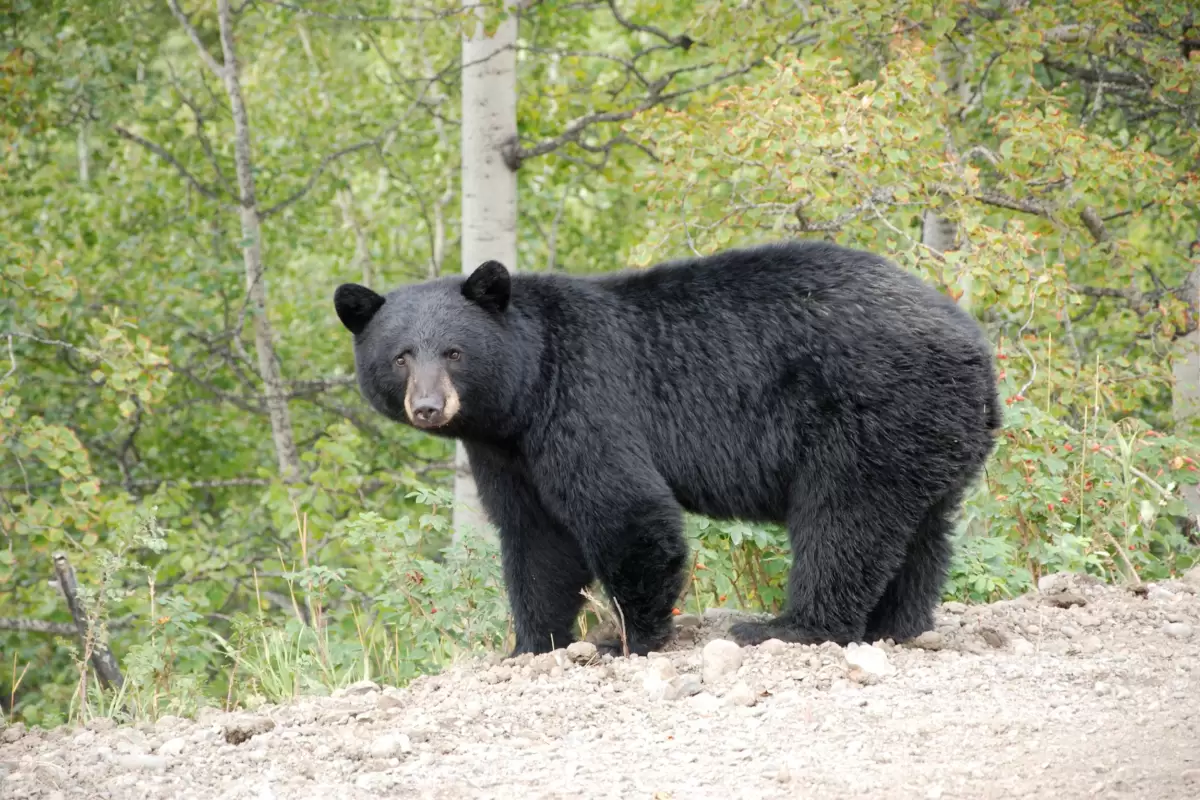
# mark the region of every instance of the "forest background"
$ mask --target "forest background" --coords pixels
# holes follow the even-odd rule
[[[400,684],[472,648],[506,648],[509,634],[494,536],[471,515],[471,482],[455,475],[455,446],[385,421],[366,407],[354,383],[351,343],[332,312],[332,288],[349,280],[384,289],[500,259],[518,270],[590,274],[780,237],[823,238],[881,253],[945,290],[983,323],[996,348],[1007,421],[999,446],[963,516],[946,597],[977,603],[1024,592],[1043,574],[1070,569],[1132,584],[1169,577],[1197,560],[1200,260],[1200,16],[1191,2],[957,0],[611,0],[475,2],[380,0],[13,0],[0,13],[0,699],[5,717],[45,725],[97,715],[189,714],[202,704],[253,706],[368,678]],[[717,605],[777,609],[782,600],[787,541],[778,527],[688,518],[694,561],[681,611]],[[74,581],[74,617],[60,587]]]

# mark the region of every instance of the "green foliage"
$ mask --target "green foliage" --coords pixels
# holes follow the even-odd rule
[[[0,627],[0,693],[16,717],[43,724],[96,714],[143,718],[216,704],[253,706],[370,677],[398,684],[472,649],[509,646],[495,545],[487,537],[449,538],[450,445],[378,419],[357,396],[348,341],[331,311],[330,289],[346,279],[383,287],[458,270],[458,49],[464,22],[459,3],[321,3],[321,17],[270,4],[241,4],[236,33],[263,228],[266,310],[248,304],[230,103],[165,2],[131,3],[20,2],[0,15],[0,529],[0,605],[7,621],[72,622],[48,579],[56,550],[74,563],[94,630],[108,637],[126,676],[118,694],[81,679],[82,648],[74,639]],[[519,269],[589,273],[778,236],[824,237],[884,254],[935,283],[978,316],[997,345],[1007,423],[985,477],[967,503],[946,596],[976,602],[1019,593],[1048,571],[1081,570],[1112,580],[1165,578],[1193,564],[1197,545],[1180,526],[1182,488],[1196,483],[1200,447],[1181,420],[1170,374],[1182,334],[1196,326],[1194,248],[1200,223],[1199,54],[1183,52],[1189,3],[952,3],[945,0],[837,0],[827,3],[622,0],[614,4],[532,3],[522,12],[518,62],[521,135]],[[680,610],[722,604],[769,610],[782,607],[789,555],[782,528],[687,518],[694,568]],[[290,484],[279,479],[253,323],[260,312],[271,322],[303,474]],[[201,41],[215,48],[217,23],[212,3],[184,3]],[[926,237],[931,214],[954,232],[948,248]],[[483,26],[494,27],[501,4],[489,2]]]

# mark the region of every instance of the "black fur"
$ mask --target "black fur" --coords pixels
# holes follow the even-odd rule
[[[952,517],[992,450],[1000,415],[989,345],[975,321],[942,294],[878,256],[819,242],[787,242],[663,264],[650,269],[586,278],[539,274],[508,275],[491,261],[469,279],[447,278],[398,289],[356,338],[355,351],[361,388],[376,409],[404,423],[403,386],[392,363],[397,354],[460,349],[463,357],[450,370],[463,409],[438,433],[465,441],[484,507],[498,531],[519,652],[539,652],[571,642],[583,586],[598,578],[622,607],[633,652],[656,649],[670,637],[671,611],[685,581],[687,558],[680,508],[717,518],[787,522],[794,557],[786,612],[768,623],[739,623],[731,634],[744,645],[772,638],[801,642],[907,639],[926,631],[946,573]]]

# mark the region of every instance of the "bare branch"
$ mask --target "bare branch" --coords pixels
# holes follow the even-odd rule
[[[159,145],[136,134],[119,125],[114,125],[114,130],[120,137],[137,144],[153,153],[174,167],[179,174],[183,177],[199,192],[206,197],[221,203],[221,198],[213,188],[203,183],[180,163],[175,157]]]
[[[333,163],[345,156],[365,149],[378,146],[382,140],[382,136],[358,143],[326,155],[309,177],[304,186],[283,200],[260,212],[260,218],[265,219],[284,209],[302,198],[311,190],[325,170]]]
[[[1095,33],[1096,28],[1095,24],[1064,24],[1049,29],[1043,32],[1043,41],[1050,43],[1074,43],[1085,40]]]
[[[196,135],[216,175],[218,181],[229,196],[236,198],[237,193],[221,168],[220,163],[204,130],[205,117],[197,103],[185,92],[170,60],[167,63],[173,86],[180,99],[192,112],[195,124]]]
[[[1097,243],[1103,244],[1109,242],[1110,236],[1105,225],[1103,220],[1091,206],[1084,208],[1080,215],[1080,219],[1093,237]]]
[[[686,51],[697,43],[684,33],[678,36],[672,36],[659,28],[652,26],[633,22],[622,16],[614,0],[606,0],[615,20],[623,27],[630,31],[647,33],[660,39],[674,47],[678,47]]]
[[[609,145],[586,147],[579,141],[588,129],[595,125],[625,121],[651,108],[668,103],[746,74],[763,65],[786,47],[797,47],[817,41],[817,36],[812,34],[802,35],[796,34],[777,46],[771,53],[752,60],[742,66],[724,71],[706,81],[671,92],[663,92],[673,79],[682,74],[705,68],[713,64],[694,65],[670,71],[648,84],[646,95],[632,107],[615,111],[594,112],[571,120],[559,135],[546,138],[530,146],[517,148],[513,155],[514,169],[526,160],[553,152],[566,145],[572,143],[597,153],[622,141],[614,139]],[[657,35],[666,35],[659,31]]]
[[[7,343],[7,347],[10,364],[10,368],[9,369],[0,380],[1,381],[6,379],[15,373],[17,369],[13,343],[15,334],[9,333],[6,335]]]
[[[168,7],[189,36],[207,67],[218,77],[224,77],[225,66],[219,63],[203,42],[197,30],[191,23],[190,19],[179,7],[177,0],[167,0]]]
[[[975,199],[986,204],[1052,219],[1052,213],[1046,206],[1034,200],[1013,198],[1000,192],[989,190],[985,190],[974,195]]]
[[[246,476],[222,479],[155,478],[135,479],[128,482],[128,486],[152,490],[162,486],[178,487],[186,490],[195,489],[231,488],[248,487],[263,487],[272,485],[278,481],[272,479]],[[359,488],[366,493],[388,486],[393,486],[404,479],[404,475],[398,473],[384,472],[369,480],[365,480]],[[417,471],[422,474],[452,467],[449,461],[430,460],[427,465]],[[29,490],[52,488],[60,486],[65,480],[56,479],[29,484]],[[0,491],[26,491],[26,486],[0,486]],[[304,486],[309,485],[302,481],[284,481],[284,485],[295,486]],[[126,485],[118,481],[101,481],[101,485]],[[6,627],[0,623],[0,629]]]
[[[71,636],[76,634],[77,630],[73,624],[51,622],[34,619],[0,617],[0,630],[8,630],[64,636]]]
[[[281,0],[259,0],[263,2],[305,16],[337,21],[363,23],[395,22],[404,23],[426,22],[444,19],[460,14],[465,10],[472,10],[478,6],[463,6],[458,8],[446,10],[428,10],[424,16],[368,15],[360,14],[339,14],[317,11],[292,3]]]
[[[1052,68],[1084,81],[1095,83],[1100,82],[1124,86],[1150,89],[1151,85],[1149,80],[1143,76],[1131,73],[1104,71],[1080,67],[1048,57],[1044,57],[1043,62],[1048,68]]]
[[[64,553],[60,552],[54,554],[52,559],[59,586],[72,616],[84,651],[84,657],[89,658],[104,688],[120,688],[124,681],[116,660],[107,645],[99,636],[95,620],[88,615],[79,599],[74,571]]]

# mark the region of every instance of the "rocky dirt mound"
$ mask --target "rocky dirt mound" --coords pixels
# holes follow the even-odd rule
[[[63,798],[334,799],[341,798],[610,798],[756,800],[776,798],[1098,798],[1194,800],[1200,792],[1200,571],[1185,580],[1135,592],[1059,575],[1044,580],[1039,593],[983,607],[946,604],[938,613],[937,629],[910,646],[798,646],[772,642],[742,650],[720,636],[736,616],[722,610],[680,619],[680,637],[667,652],[648,658],[597,660],[587,643],[539,657],[471,662],[399,690],[361,683],[331,698],[309,699],[250,715],[202,714],[199,720],[164,719],[153,725],[118,728],[95,721],[86,728],[36,732],[14,726],[0,732],[0,798]]]

